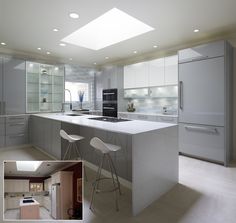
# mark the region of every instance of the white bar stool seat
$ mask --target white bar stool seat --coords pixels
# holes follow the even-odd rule
[[[103,154],[97,171],[97,175],[95,180],[93,183],[93,188],[90,205],[90,209],[92,209],[92,207],[94,199],[94,193],[107,192],[115,192],[116,198],[116,208],[117,212],[119,210],[118,205],[118,196],[117,191],[119,190],[120,195],[121,193],[120,184],[117,173],[116,169],[109,153],[112,152],[116,152],[122,148],[120,146],[107,143],[104,142],[100,139],[96,137],[95,137],[91,139],[90,144],[92,147],[99,151]],[[110,179],[113,183],[113,188],[110,190],[105,191],[98,188],[100,180]],[[111,178],[105,177],[101,177],[101,171],[103,166],[104,160],[105,159],[107,159],[111,174]],[[114,179],[114,175],[115,173],[115,177]]]
[[[60,135],[61,137],[69,142],[65,153],[63,157],[63,159],[64,161],[67,157],[67,153],[68,155],[68,159],[71,159],[71,153],[74,148],[75,152],[76,150],[77,158],[81,158],[79,159],[83,160],[82,154],[79,149],[76,143],[77,142],[83,139],[84,139],[84,137],[79,135],[73,135],[73,134],[71,135],[67,134],[64,130],[60,130]],[[86,181],[87,181],[87,175],[85,170],[85,166],[84,168],[84,172]]]

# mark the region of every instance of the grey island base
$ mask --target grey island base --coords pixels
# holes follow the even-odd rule
[[[165,123],[133,120],[125,122],[113,123],[99,121],[88,119],[96,116],[87,115],[72,117],[61,114],[49,114],[41,114],[31,115],[30,120],[30,138],[32,145],[42,150],[55,158],[60,159],[65,152],[66,142],[60,138],[59,131],[62,128],[70,134],[78,134],[85,137],[79,144],[84,159],[89,166],[89,164],[97,166],[100,159],[100,157],[89,144],[91,138],[96,136],[109,143],[120,145],[123,148],[118,152],[112,155],[118,174],[124,181],[129,182],[132,190],[132,209],[133,215],[136,215],[158,198],[172,188],[178,181],[178,130],[177,125]],[[106,165],[103,169],[108,169]]]

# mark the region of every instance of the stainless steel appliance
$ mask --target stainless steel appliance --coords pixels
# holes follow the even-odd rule
[[[113,117],[117,117],[117,109],[118,111],[117,102],[117,94],[118,90],[116,89],[105,89],[104,88],[102,97],[103,99],[103,116]]]
[[[60,213],[60,183],[56,183],[58,184],[52,184],[51,191],[51,216],[55,219],[59,219],[61,218]]]

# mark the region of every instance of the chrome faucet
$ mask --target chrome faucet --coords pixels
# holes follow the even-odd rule
[[[70,95],[70,109],[72,112],[72,95],[70,90],[68,89],[64,89],[65,92],[68,91]],[[65,108],[64,110],[64,105],[68,103],[62,103],[62,112],[64,112]]]

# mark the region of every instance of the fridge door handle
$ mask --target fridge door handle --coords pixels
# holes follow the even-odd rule
[[[209,133],[215,134],[218,133],[217,128],[202,127],[198,126],[185,126],[185,129],[191,131],[195,131]]]
[[[3,115],[6,115],[6,102],[4,100],[3,105]]]
[[[183,81],[180,81],[179,84],[179,107],[182,111],[183,109]]]
[[[0,115],[2,115],[2,102],[0,102]]]

